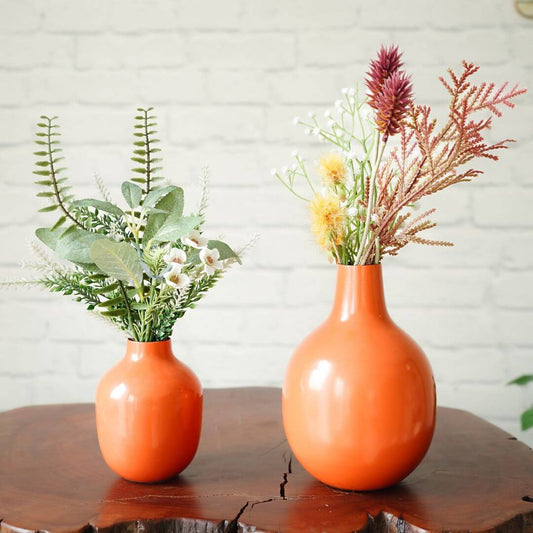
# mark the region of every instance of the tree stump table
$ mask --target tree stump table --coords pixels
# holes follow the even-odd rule
[[[98,449],[93,405],[87,404],[25,407],[0,414],[0,532],[16,533],[31,531],[92,533],[101,530],[115,533],[130,532],[350,532],[533,532],[533,453],[528,447],[494,426],[464,411],[439,407],[435,438],[427,457],[409,477],[397,486],[385,490],[367,493],[338,491],[322,484],[306,473],[291,454],[281,429],[280,390],[265,388],[206,390],[202,440],[196,458],[185,472],[171,481],[159,484],[136,484],[122,480],[106,467]]]

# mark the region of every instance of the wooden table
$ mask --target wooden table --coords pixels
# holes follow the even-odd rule
[[[329,488],[309,476],[291,455],[284,437],[280,416],[280,392],[277,388],[206,390],[203,436],[196,458],[184,473],[170,482],[149,485],[126,482],[115,475],[106,467],[99,453],[96,437],[93,404],[28,407],[0,413],[0,532],[34,531],[91,533],[100,529],[112,532],[226,532],[271,531],[294,532],[422,532],[533,532],[533,453],[528,447],[497,428],[466,412],[444,408],[439,408],[436,435],[430,451],[420,467],[402,483],[390,489],[371,493],[348,493]]]

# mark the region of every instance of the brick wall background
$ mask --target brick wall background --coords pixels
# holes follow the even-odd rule
[[[533,21],[518,17],[510,0],[449,0],[445,2],[418,0],[369,2],[361,0],[242,0],[195,2],[188,0],[76,0],[0,0],[0,276],[20,276],[19,259],[31,258],[27,245],[36,227],[51,223],[46,214],[35,214],[41,202],[34,198],[32,140],[35,122],[41,113],[60,115],[68,167],[77,193],[94,195],[93,173],[99,173],[118,199],[120,182],[129,177],[133,116],[137,105],[156,105],[164,151],[166,177],[185,187],[190,207],[198,198],[197,178],[204,163],[211,168],[211,202],[207,227],[237,244],[257,232],[261,237],[241,268],[235,268],[202,304],[175,327],[175,352],[198,373],[205,386],[280,385],[292,348],[326,316],[333,296],[334,270],[314,247],[302,206],[270,176],[270,168],[287,164],[293,147],[315,158],[323,150],[291,122],[310,108],[321,114],[340,95],[340,90],[362,79],[368,61],[382,42],[399,44],[414,79],[417,97],[444,112],[446,97],[437,80],[447,66],[458,67],[463,57],[482,64],[481,76],[498,81],[517,80],[531,90],[495,127],[497,137],[514,137],[519,141],[475,183],[462,184],[434,198],[440,225],[436,237],[457,242],[452,250],[409,246],[400,257],[383,261],[390,314],[424,347],[434,367],[440,404],[468,409],[533,443],[533,433],[519,434],[518,414],[533,401],[533,391],[504,386],[511,377],[533,370],[533,175],[530,168],[533,143]],[[91,401],[99,378],[123,353],[123,340],[111,327],[87,316],[83,308],[67,298],[29,290],[0,292],[0,410],[33,403]]]

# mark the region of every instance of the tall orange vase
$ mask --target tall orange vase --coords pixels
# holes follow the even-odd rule
[[[324,483],[340,489],[364,491],[384,488],[396,484],[414,470],[428,450],[434,433],[436,405],[435,385],[430,364],[420,347],[392,321],[387,312],[384,296],[381,265],[357,266],[338,265],[335,301],[329,318],[300,344],[289,363],[283,387],[283,420],[288,442],[297,459],[308,472]]]
[[[109,467],[125,479],[138,482],[156,482],[171,478],[183,471],[192,460],[197,450],[201,429],[203,396],[200,381],[189,368],[174,357],[170,340],[155,342],[135,342],[128,339],[125,357],[103,376],[98,386],[96,400],[96,416],[98,439],[102,454]]]

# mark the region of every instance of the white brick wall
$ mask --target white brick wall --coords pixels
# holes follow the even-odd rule
[[[257,231],[262,236],[242,268],[235,268],[212,294],[177,326],[174,337],[175,352],[196,370],[205,386],[280,385],[292,348],[327,314],[333,293],[334,271],[320,255],[308,234],[303,207],[270,177],[269,168],[286,164],[294,146],[316,156],[321,150],[292,125],[292,116],[304,114],[310,107],[321,113],[337,96],[340,89],[362,79],[368,60],[382,42],[400,44],[419,96],[444,112],[446,97],[436,79],[447,66],[458,66],[462,58],[478,61],[489,79],[520,81],[532,90],[494,129],[498,137],[514,136],[518,140],[496,165],[484,164],[487,174],[474,183],[462,185],[435,198],[440,226],[436,236],[457,242],[455,249],[408,247],[400,257],[383,261],[391,315],[424,347],[435,369],[440,403],[470,410],[533,443],[533,433],[519,435],[518,413],[533,402],[533,391],[504,386],[511,377],[533,370],[533,175],[531,168],[533,145],[533,23],[516,15],[511,0],[449,0],[445,2],[418,0],[369,2],[361,0],[242,0],[195,2],[188,0],[77,0],[0,0],[0,209],[0,276],[17,275],[17,260],[30,257],[26,245],[36,226],[49,223],[48,217],[35,214],[39,203],[33,196],[32,137],[37,117],[44,112],[61,116],[68,166],[77,191],[89,193],[95,171],[108,181],[117,198],[121,181],[128,177],[132,118],[135,106],[156,104],[166,161],[166,176],[187,187],[190,202],[198,198],[197,174],[206,162],[212,169],[210,229],[238,243]],[[0,410],[31,403],[91,401],[99,378],[123,353],[123,340],[114,330],[86,315],[82,307],[57,295],[25,291],[0,293]]]

